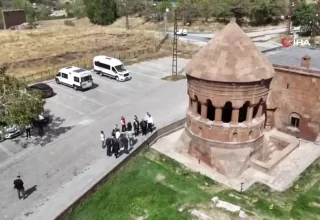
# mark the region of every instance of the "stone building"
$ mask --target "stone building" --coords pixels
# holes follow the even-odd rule
[[[267,103],[267,127],[274,127],[279,130],[297,137],[314,142],[320,130],[320,82],[320,49],[295,47],[291,47],[289,48],[283,48],[266,54],[267,58],[272,62],[276,73],[271,83],[269,97]]]
[[[191,138],[189,149],[189,153],[207,164],[215,168],[221,173],[231,175],[237,175],[249,165],[250,158],[254,157],[258,158],[263,157],[264,148],[263,141],[264,129],[266,118],[266,103],[268,96],[271,81],[275,73],[273,66],[263,54],[259,51],[251,40],[236,23],[233,19],[224,29],[220,32],[204,47],[193,57],[186,67],[185,71],[187,76],[188,86],[189,105],[187,113],[186,132]]]

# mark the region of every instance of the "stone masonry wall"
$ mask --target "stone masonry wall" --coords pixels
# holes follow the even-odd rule
[[[189,135],[191,140],[189,144],[189,148],[188,153],[194,157],[200,160],[200,163],[203,163],[211,167],[220,173],[227,176],[231,177],[235,177],[241,174],[245,169],[249,167],[250,158],[261,158],[263,151],[262,152],[263,144],[263,135],[252,141],[249,141],[245,143],[227,143],[212,141],[207,141],[200,138],[191,133],[186,126],[185,130],[187,135]]]
[[[282,131],[307,140],[314,141],[319,131],[320,119],[320,71],[319,75],[312,73],[308,74],[307,70],[301,69],[301,72],[294,70],[279,68],[275,68],[276,74],[271,83],[268,102],[268,107],[276,108],[274,115],[274,119],[276,128]],[[301,119],[298,132],[290,128],[290,116],[292,113],[296,113],[301,116]]]

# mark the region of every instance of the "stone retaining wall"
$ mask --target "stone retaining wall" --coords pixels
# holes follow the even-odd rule
[[[76,200],[71,204],[66,207],[59,215],[54,218],[54,220],[62,220],[67,219],[67,217],[72,211],[75,208],[89,197],[98,190],[100,186],[101,186],[114,174],[133,157],[143,149],[146,147],[148,147],[154,143],[160,138],[176,131],[184,127],[187,118],[183,118],[155,131],[153,133],[150,137],[137,146],[135,151],[134,151],[130,154],[121,162],[116,166],[105,176],[99,180],[87,191],[81,195],[80,194],[77,200]]]

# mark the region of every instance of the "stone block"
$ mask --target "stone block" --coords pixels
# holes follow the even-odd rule
[[[212,200],[214,204],[215,207],[223,209],[233,213],[236,213],[240,211],[241,209],[241,207],[230,203],[225,201],[219,200],[218,197],[214,197]]]
[[[240,210],[239,213],[239,218],[242,219],[246,219],[247,217],[247,216],[243,210]]]
[[[198,220],[213,220],[212,218],[205,214],[197,210],[192,210],[191,213],[193,216],[197,217]]]

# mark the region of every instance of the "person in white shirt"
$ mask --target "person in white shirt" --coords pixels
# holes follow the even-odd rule
[[[149,112],[147,112],[144,117],[144,121],[147,122],[149,117]]]
[[[104,150],[105,144],[105,135],[103,131],[101,131],[100,137],[101,137],[102,147]]]
[[[147,121],[148,125],[148,129],[152,134],[153,130],[153,126],[154,122],[153,123],[153,118],[150,113],[149,115],[148,113],[148,120]]]
[[[120,131],[118,129],[115,134],[116,139],[119,140],[120,135]]]

